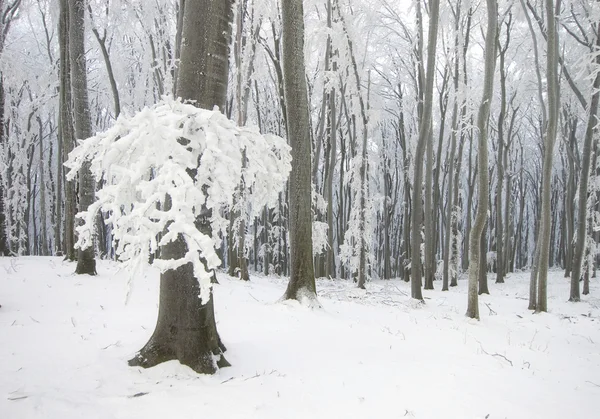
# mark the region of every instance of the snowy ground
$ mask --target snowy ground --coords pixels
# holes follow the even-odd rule
[[[0,419],[222,418],[490,418],[580,418],[600,418],[600,288],[595,280],[584,303],[567,303],[568,283],[558,271],[549,276],[549,314],[532,315],[527,309],[527,274],[510,275],[505,285],[490,284],[492,295],[481,298],[481,322],[465,319],[466,281],[450,292],[426,291],[425,306],[408,299],[409,285],[399,281],[369,283],[367,293],[357,291],[350,282],[320,280],[318,285],[323,310],[311,310],[292,303],[276,303],[285,288],[285,278],[255,277],[247,284],[220,275],[221,285],[216,287],[216,306],[219,332],[228,348],[226,356],[233,366],[220,371],[214,376],[201,376],[173,361],[149,370],[128,367],[126,361],[145,343],[153,329],[157,312],[158,276],[154,271],[135,281],[129,301],[126,305],[127,279],[116,263],[100,262],[98,277],[73,276],[74,266],[55,258],[0,258]]]

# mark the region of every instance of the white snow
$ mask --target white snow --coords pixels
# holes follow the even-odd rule
[[[600,288],[594,279],[589,297],[577,304],[567,302],[569,281],[559,272],[551,272],[549,280],[549,313],[533,315],[527,309],[527,274],[511,274],[504,285],[490,284],[492,295],[481,297],[481,322],[465,319],[466,280],[449,292],[425,291],[425,305],[408,298],[409,285],[400,281],[371,281],[366,292],[355,289],[351,282],[318,280],[320,309],[312,310],[298,304],[278,303],[287,283],[285,278],[253,276],[249,284],[219,274],[220,285],[215,286],[215,303],[219,332],[228,349],[226,356],[233,366],[210,376],[199,375],[173,361],[148,370],[128,367],[126,361],[145,343],[155,327],[158,296],[158,270],[152,269],[135,280],[135,287],[126,305],[127,276],[115,262],[99,262],[97,277],[72,275],[75,266],[58,258],[26,257],[0,259],[0,419],[217,418],[528,418],[598,418],[600,409]]]

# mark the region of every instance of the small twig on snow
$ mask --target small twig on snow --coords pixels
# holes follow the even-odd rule
[[[489,303],[485,303],[485,304],[489,310],[490,312],[490,316],[494,315],[498,315],[496,314],[498,313],[491,308]]]
[[[597,387],[600,387],[600,385],[590,381],[587,381],[585,382],[593,385]]]
[[[486,351],[485,350],[482,345],[481,342],[478,342],[483,353],[490,356],[494,357],[498,357],[502,358],[509,363],[512,367],[514,363],[505,356],[501,354],[495,353],[489,353]]]

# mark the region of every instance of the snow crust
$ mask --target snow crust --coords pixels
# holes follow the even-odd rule
[[[527,310],[528,274],[510,274],[505,284],[490,283],[491,296],[481,296],[481,322],[466,319],[466,279],[448,292],[427,291],[424,304],[413,307],[408,284],[397,280],[369,282],[367,291],[357,292],[352,282],[320,279],[317,283],[322,311],[276,302],[286,287],[287,278],[252,276],[249,284],[220,274],[214,290],[218,329],[227,348],[226,357],[234,366],[220,370],[213,376],[201,376],[173,361],[148,370],[128,367],[126,361],[145,343],[155,327],[158,298],[158,270],[151,267],[137,283],[128,304],[124,304],[128,276],[117,263],[98,261],[98,277],[72,275],[74,265],[52,257],[0,258],[0,418],[13,419],[134,419],[211,417],[216,418],[427,418],[592,419],[600,412],[600,286],[593,279],[590,296],[578,304],[567,302],[569,284],[560,271],[549,273],[549,313],[534,315]]]

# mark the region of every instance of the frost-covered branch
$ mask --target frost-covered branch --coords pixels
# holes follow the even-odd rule
[[[92,244],[95,215],[99,210],[109,215],[106,221],[113,227],[113,243],[120,260],[134,268],[141,268],[149,263],[150,257],[158,248],[181,237],[186,242],[187,252],[182,259],[154,260],[153,264],[163,272],[191,263],[201,286],[201,296],[206,296],[210,288],[210,271],[222,264],[215,250],[220,244],[220,233],[225,233],[229,222],[220,215],[223,209],[232,205],[234,193],[241,180],[247,189],[245,196],[251,216],[257,216],[265,205],[274,206],[287,178],[291,165],[290,148],[281,137],[270,135],[261,135],[257,129],[237,126],[217,110],[209,111],[165,97],[161,102],[130,117],[121,115],[111,129],[81,142],[70,155],[65,165],[71,169],[67,177],[72,179],[86,160],[91,161],[91,171],[96,180],[104,179],[105,185],[97,194],[97,200],[87,211],[78,214],[86,223],[77,228],[79,235],[77,246],[84,248]],[[194,225],[203,208],[213,209],[211,219],[212,237],[199,231]],[[242,166],[242,152],[247,156],[247,164]]]

